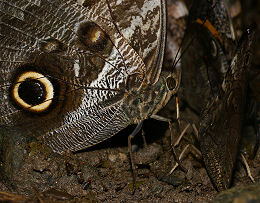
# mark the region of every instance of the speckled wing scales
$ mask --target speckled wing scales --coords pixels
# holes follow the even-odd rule
[[[158,43],[156,38],[152,43],[146,43],[147,52],[140,56],[143,48],[137,48],[141,42],[133,41],[134,35],[124,36],[125,32],[119,33],[108,10],[107,1],[86,1],[84,7],[75,1],[55,0],[51,1],[43,0],[0,0],[0,44],[1,48],[0,57],[0,99],[1,103],[0,112],[0,125],[19,127],[24,133],[42,137],[47,144],[51,146],[53,150],[61,153],[67,150],[76,151],[98,143],[112,136],[134,121],[122,111],[122,103],[128,91],[126,87],[128,76],[134,74],[139,74],[143,80],[146,72],[151,67],[146,65],[158,60],[155,55],[150,60],[148,54],[155,49],[157,49]],[[111,2],[113,15],[119,9]],[[148,1],[140,1],[138,5],[146,5]],[[160,2],[152,7],[160,7]],[[118,28],[122,29],[122,24],[118,23]],[[125,0],[121,4],[132,2]],[[49,102],[49,105],[41,105]],[[136,23],[139,29],[140,24]]]
[[[226,190],[230,185],[233,171],[235,166],[240,139],[242,131],[243,118],[246,100],[248,81],[248,73],[250,70],[252,53],[255,34],[254,31],[248,31],[242,40],[232,61],[230,68],[227,73],[223,82],[222,88],[219,92],[218,99],[211,101],[205,109],[201,117],[199,134],[200,134],[199,140],[203,158],[209,174],[218,190]]]
[[[103,141],[103,140],[112,136],[122,128],[127,127],[129,120],[122,110],[120,101],[114,105],[102,108],[89,115],[85,115],[81,118],[72,122],[65,124],[49,133],[45,135],[44,139],[47,144],[55,151],[60,153],[66,150],[76,151],[82,149],[86,148],[86,146],[91,146]]]

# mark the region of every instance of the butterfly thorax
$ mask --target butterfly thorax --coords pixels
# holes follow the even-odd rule
[[[167,82],[167,73],[162,73],[159,78],[157,82],[153,84],[144,81],[140,87],[141,88],[131,90],[129,93],[127,93],[126,99],[123,105],[123,107],[128,117],[133,119],[131,119],[133,123],[137,123],[143,120],[148,118],[152,115],[155,114],[166,105],[173,93],[173,91],[168,89]]]

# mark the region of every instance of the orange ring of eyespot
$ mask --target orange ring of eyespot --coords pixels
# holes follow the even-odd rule
[[[23,73],[18,77],[14,86],[13,87],[12,91],[12,95],[17,104],[21,106],[23,108],[28,110],[32,112],[42,112],[49,108],[52,102],[52,100],[54,97],[54,88],[50,80],[48,80],[45,76],[40,73],[32,71],[28,71]],[[35,105],[34,106],[27,103],[20,97],[18,91],[20,84],[26,80],[27,79],[33,79],[37,80],[43,84],[46,89],[46,97],[44,101],[41,104]]]

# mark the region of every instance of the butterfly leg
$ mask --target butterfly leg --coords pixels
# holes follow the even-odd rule
[[[178,158],[179,161],[183,160],[189,153],[191,153],[199,160],[201,160],[202,156],[202,155],[199,149],[197,149],[194,145],[190,144],[189,144],[185,146],[185,147]],[[176,147],[180,144],[179,143],[184,136],[189,127],[192,126],[193,129],[195,133],[197,139],[198,137],[198,131],[195,125],[195,124],[190,125],[190,123],[186,125],[186,126],[181,133],[177,140],[173,145],[175,147]],[[176,162],[175,166],[170,170],[169,175],[180,165],[178,164],[180,163]]]
[[[166,118],[158,115],[152,115],[151,118],[153,118],[153,119],[165,122],[168,122],[171,135],[171,148],[173,155],[174,159],[178,164],[181,168],[182,170],[186,172],[187,171],[180,162],[180,161],[176,153],[174,144],[173,143],[174,132],[173,131],[172,123],[171,119]]]
[[[185,126],[187,127],[185,127],[176,141],[173,145],[175,147],[179,145],[179,143],[183,137],[190,126],[190,123]]]
[[[180,97],[176,96],[176,117],[179,125],[180,127],[180,111],[179,102],[179,98]]]
[[[248,108],[247,112],[249,112],[249,117],[248,119],[253,125],[255,136],[255,144],[252,157],[253,158],[255,157],[259,147],[259,122],[258,110],[259,106],[257,101],[253,98],[248,102]]]
[[[143,124],[143,121],[141,121],[141,123],[140,121],[134,130],[128,137],[128,144],[129,154],[131,165],[133,176],[133,194],[135,193],[136,185],[136,169],[134,161],[132,149],[132,145],[131,141],[135,136],[135,135],[139,133],[142,128]]]
[[[254,184],[255,182],[255,181],[251,173],[251,171],[246,159],[242,153],[241,152],[242,162],[244,165],[246,169],[248,176],[251,180]]]
[[[259,133],[260,135],[259,130],[259,121],[256,121],[256,123],[254,125],[256,139],[256,143],[254,147],[253,157],[255,157],[259,148]]]
[[[143,129],[142,130],[142,137],[145,149],[147,146],[147,142],[145,137],[145,133]]]
[[[254,159],[257,153],[259,146],[259,125],[258,127],[259,122],[258,117],[259,117],[257,111],[258,113],[258,105],[257,101],[253,98],[250,98],[247,104],[247,108],[246,111],[247,113],[245,117],[246,117],[246,121],[245,125],[247,126],[248,125],[253,127],[255,136],[255,143],[253,147],[253,151],[250,153],[249,154],[249,159]],[[243,165],[246,171],[248,176],[253,183],[255,182],[255,181],[251,173],[250,167],[249,166],[247,162],[247,160],[243,154],[243,150],[240,150],[240,158],[239,159]],[[246,139],[248,139],[247,137]]]
[[[186,157],[187,157],[188,154],[191,153],[198,159],[200,160],[202,158],[202,154],[201,154],[200,150],[197,149],[194,145],[190,144],[186,145],[184,149],[181,153],[178,159],[181,161],[182,160]],[[179,165],[179,164],[180,163],[176,162],[175,166],[172,168],[168,174],[170,175]]]

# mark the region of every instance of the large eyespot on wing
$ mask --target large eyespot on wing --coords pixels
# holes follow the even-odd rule
[[[112,47],[112,45],[105,31],[100,28],[96,23],[92,22],[85,22],[79,25],[78,31],[79,41],[80,39],[81,43],[85,45],[87,49],[95,51],[103,51],[108,47]],[[108,46],[108,42],[109,44],[111,46]]]
[[[2,49],[0,56],[0,98],[1,103],[0,112],[0,124],[8,126],[19,126],[24,133],[41,137],[58,152],[63,152],[67,150],[77,150],[90,146],[108,138],[132,122],[126,115],[122,114],[121,102],[126,92],[126,81],[129,74],[139,73],[141,81],[145,72],[145,66],[141,58],[118,31],[110,20],[105,19],[94,13],[98,8],[104,12],[107,7],[106,2],[100,1],[97,7],[92,7],[88,10],[78,6],[74,1],[41,1],[35,2],[22,0],[18,1],[12,0],[10,1],[1,1],[0,8],[1,15],[0,34],[0,42]]]
[[[29,71],[27,72],[21,73],[15,80],[11,89],[12,99],[22,108],[31,112],[38,112],[40,113],[47,110],[50,106],[54,98],[54,88],[52,82],[42,74],[37,72]]]

